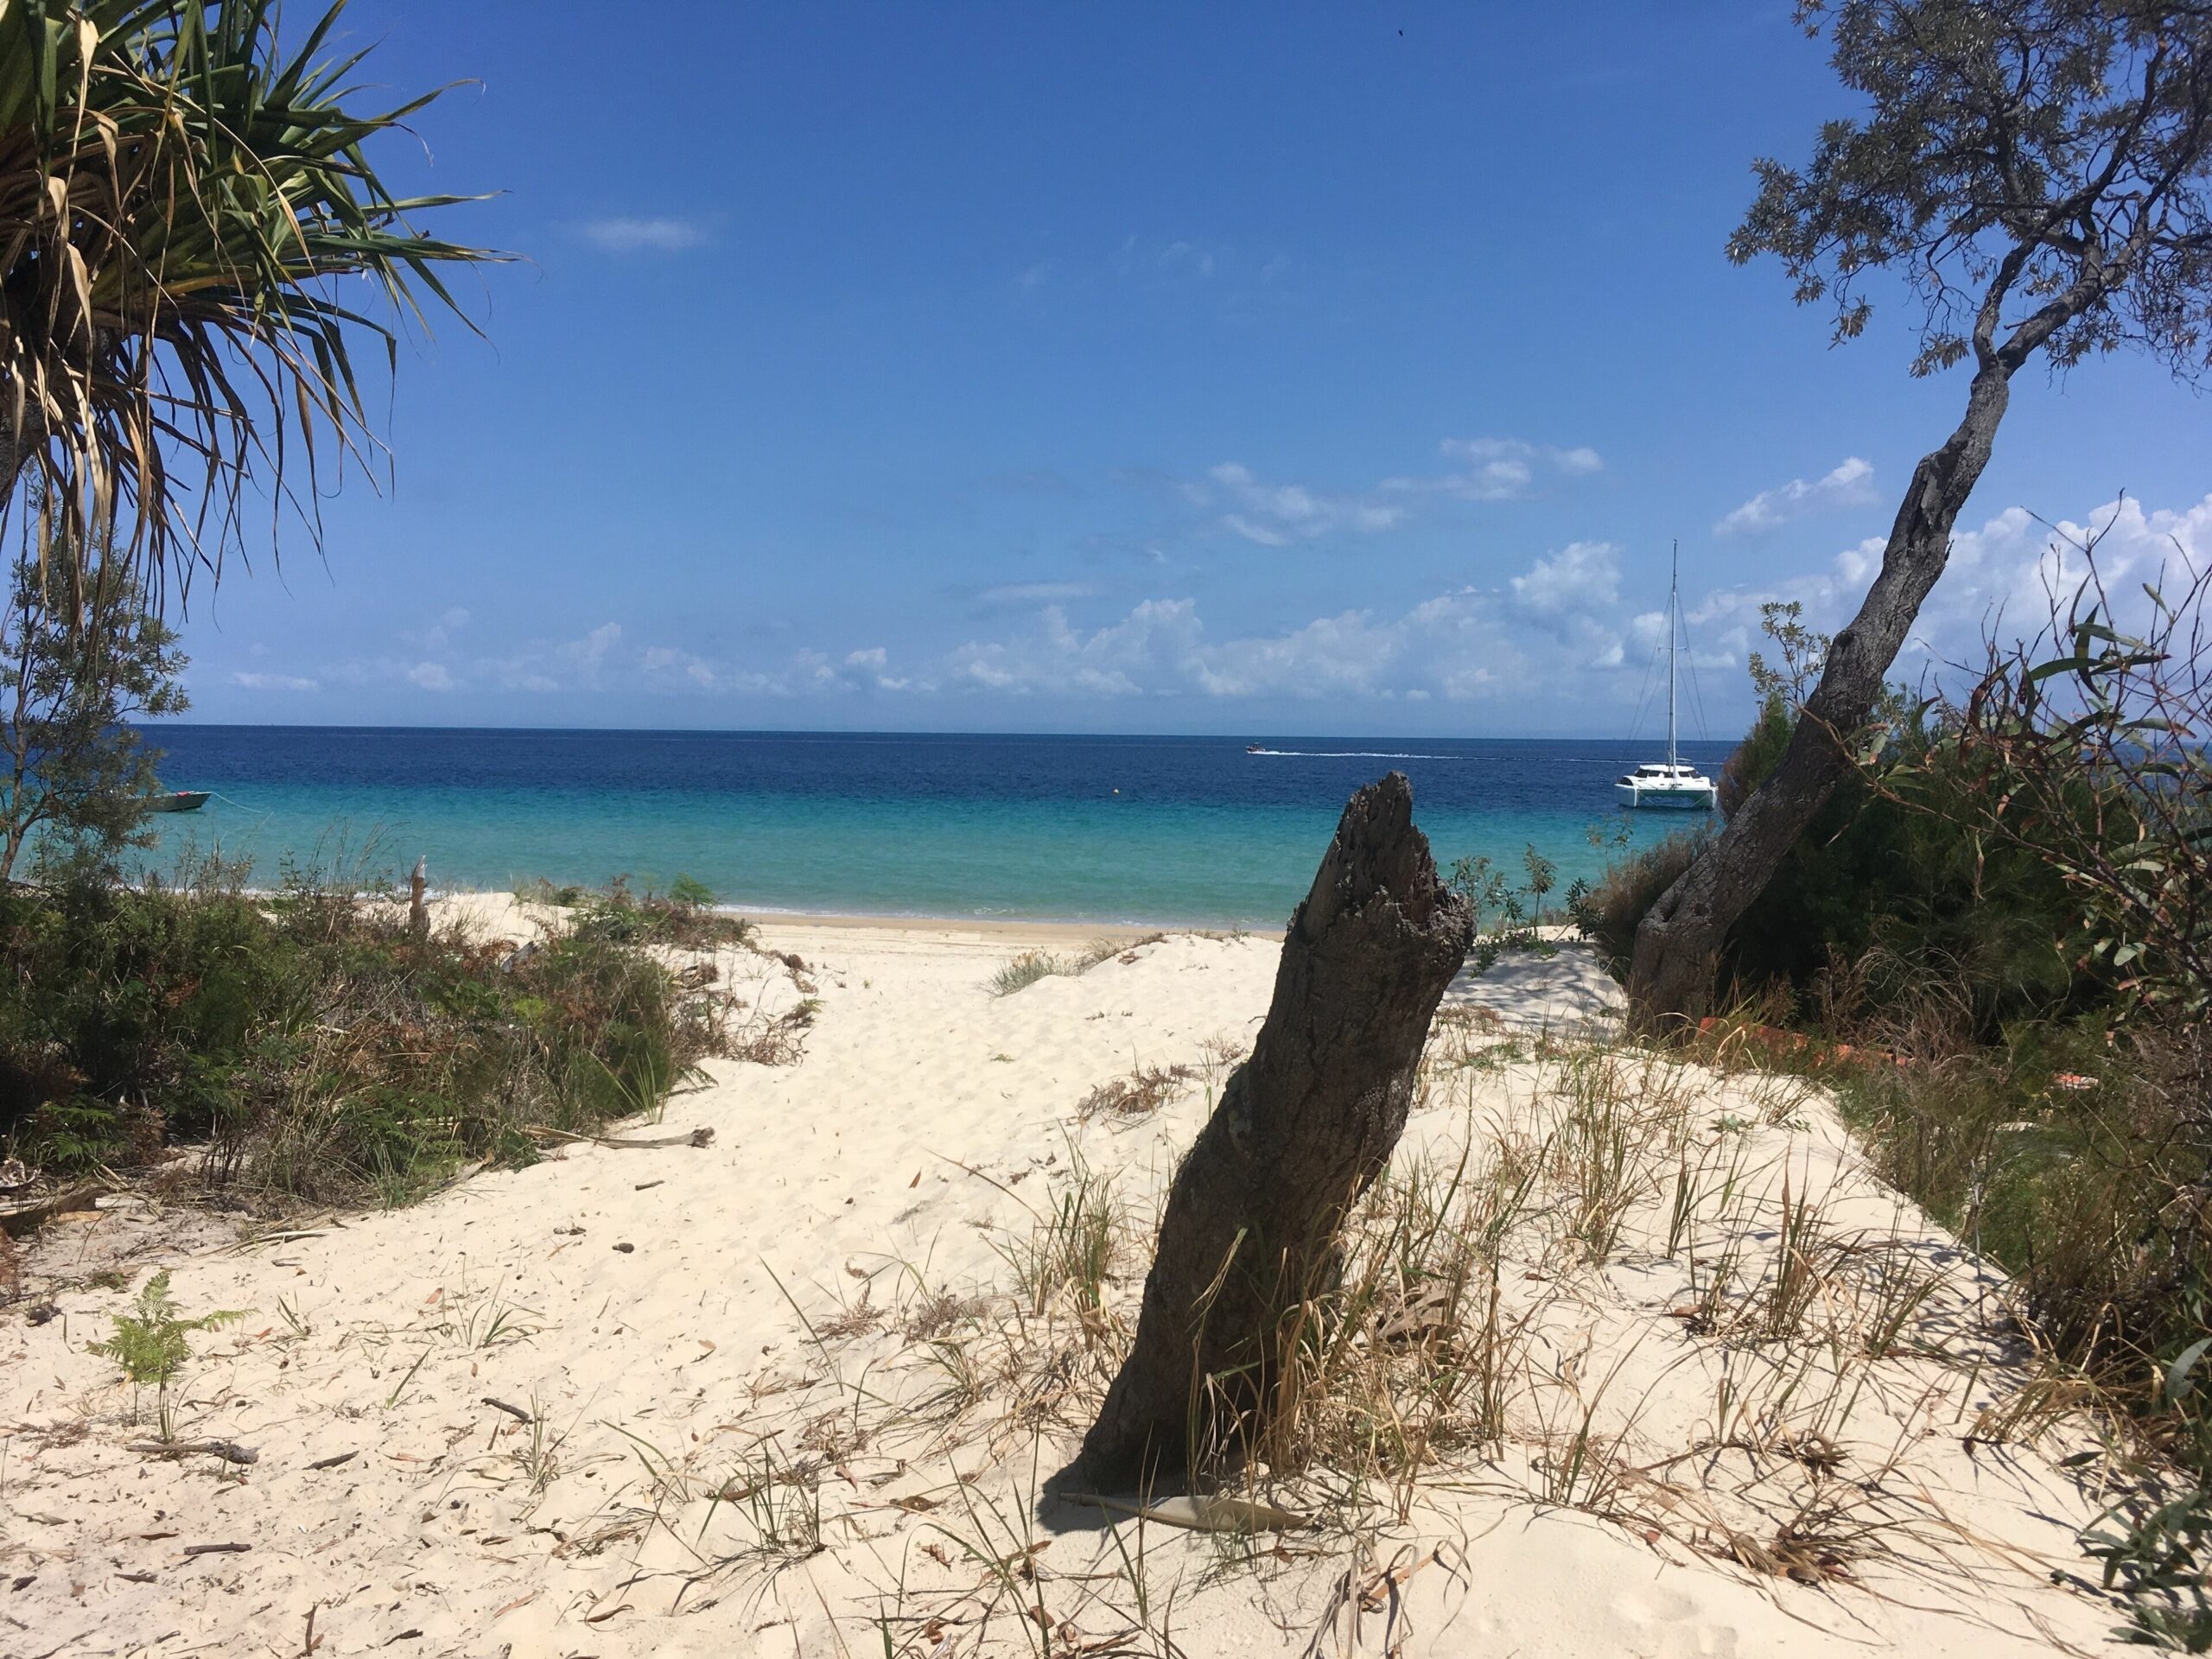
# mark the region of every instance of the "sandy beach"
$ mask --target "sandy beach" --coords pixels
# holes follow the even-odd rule
[[[1135,1306],[1165,1182],[1267,1007],[1277,940],[1177,933],[995,997],[991,975],[1020,950],[1079,950],[1107,930],[782,918],[715,961],[723,982],[766,1012],[819,998],[800,1058],[784,1066],[717,1060],[663,1113],[512,1173],[485,1169],[404,1212],[301,1216],[279,1227],[125,1192],[41,1230],[0,1332],[1,1653],[62,1654],[1036,1654],[2005,1655],[2101,1647],[2118,1614],[2063,1576],[2087,1573],[2075,1536],[2100,1510],[2089,1424],[2024,1396],[2001,1278],[1869,1175],[1822,1093],[1790,1079],[1717,1074],[1623,1049],[1608,1036],[1611,987],[1575,945],[1460,976],[1431,1037],[1423,1084],[1382,1210],[1428,1187],[1501,1219],[1479,1351],[1495,1359],[1496,1440],[1433,1434],[1418,1467],[1255,1472],[1240,1527],[1198,1531],[1044,1485],[1072,1452]],[[251,1453],[143,1452],[153,1409],[86,1347],[162,1266],[184,1315],[246,1309],[244,1319],[200,1335],[173,1401],[177,1438]],[[1098,1307],[1039,1266],[1071,1205],[1104,1210],[1115,1249]],[[1477,1337],[1413,1319],[1359,1338],[1405,1369],[1476,1351]],[[518,937],[531,924],[510,901],[475,899],[473,926]],[[1589,1153],[1601,1128],[1612,1152],[1602,1193]]]

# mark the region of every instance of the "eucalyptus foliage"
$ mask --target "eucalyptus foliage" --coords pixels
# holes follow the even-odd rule
[[[1866,114],[1824,124],[1810,160],[1800,168],[1767,158],[1756,163],[1759,193],[1727,250],[1738,264],[1766,253],[1783,259],[1801,302],[1830,303],[1838,340],[1861,334],[1873,309],[1866,279],[1878,270],[1902,280],[1921,303],[1923,330],[1914,372],[1929,373],[1969,358],[2017,367],[2039,348],[2062,365],[2133,342],[2187,372],[2206,367],[2212,302],[2212,180],[2207,146],[2212,112],[2212,10],[2169,0],[1815,0],[1798,10],[1809,31],[1827,33],[1839,79],[1866,100]]]
[[[1882,289],[1903,289],[1920,304],[1916,374],[1967,363],[1973,371],[1958,423],[1913,469],[1866,596],[1832,642],[1781,760],[1640,925],[1630,978],[1632,1011],[1645,1030],[1677,1029],[1707,1007],[1726,940],[1851,772],[1850,741],[1876,711],[1889,670],[1947,563],[1955,522],[1990,459],[2016,373],[2038,355],[2060,366],[2133,344],[2187,377],[2212,363],[2212,10],[2200,0],[1802,0],[1800,21],[1830,43],[1832,66],[1856,109],[1823,124],[1805,162],[1759,161],[1757,196],[1726,250],[1737,262],[1779,257],[1802,302],[1828,305],[1839,340],[1863,334]]]

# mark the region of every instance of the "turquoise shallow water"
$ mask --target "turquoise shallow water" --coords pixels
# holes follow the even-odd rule
[[[397,873],[424,855],[435,887],[504,888],[532,877],[596,884],[620,874],[645,887],[688,874],[740,907],[869,913],[1278,925],[1305,890],[1344,799],[1359,784],[1396,767],[1414,779],[1417,815],[1441,863],[1476,854],[1516,861],[1529,842],[1559,863],[1560,887],[1605,862],[1586,833],[1624,824],[1639,842],[1679,825],[1618,814],[1611,800],[1612,777],[1649,753],[1618,743],[1270,741],[1262,756],[1229,739],[748,734],[481,732],[182,727],[161,729],[166,785],[219,792],[203,812],[159,819],[162,862],[189,844],[253,860],[257,880],[273,880],[286,860]],[[1725,745],[1693,757],[1717,766]]]

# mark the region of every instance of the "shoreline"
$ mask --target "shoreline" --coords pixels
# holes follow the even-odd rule
[[[992,918],[748,910],[716,906],[715,909],[741,916],[768,931],[809,930],[831,933],[924,935],[948,938],[962,936],[1010,943],[1087,943],[1107,939],[1128,942],[1166,935],[1221,938],[1237,938],[1281,941],[1283,927],[1259,928],[1177,922],[1091,922],[1035,918]]]
[[[889,938],[952,944],[971,942],[1035,948],[1079,946],[1109,939],[1124,945],[1167,936],[1220,939],[1249,938],[1280,944],[1285,927],[1220,926],[1191,923],[1104,922],[1033,918],[982,918],[760,909],[717,903],[712,911],[754,923],[764,933]],[[429,904],[461,909],[525,907],[537,903],[498,889],[435,889],[425,895]]]
[[[1089,939],[1171,934],[1281,939],[1287,921],[1259,924],[1217,919],[1123,918],[1111,920],[1046,916],[967,916],[896,912],[850,912],[752,905],[719,901],[707,907],[715,913],[752,921],[764,927],[818,926],[823,929],[966,933],[1014,938],[1027,937]],[[523,899],[510,887],[430,887],[425,894],[429,902],[472,902],[493,899],[537,904],[537,899]]]

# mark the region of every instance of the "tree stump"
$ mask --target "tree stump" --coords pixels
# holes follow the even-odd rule
[[[1382,1172],[1407,1121],[1421,1052],[1441,995],[1466,957],[1475,924],[1466,902],[1440,883],[1426,839],[1412,823],[1410,784],[1397,772],[1354,794],[1285,940],[1269,1011],[1249,1059],[1235,1071],[1172,1185],[1131,1349],[1083,1446],[1082,1468],[1096,1481],[1147,1478],[1224,1448],[1248,1445],[1262,1423],[1303,1314],[1334,1288],[1340,1268],[1339,1230],[1349,1209]]]

